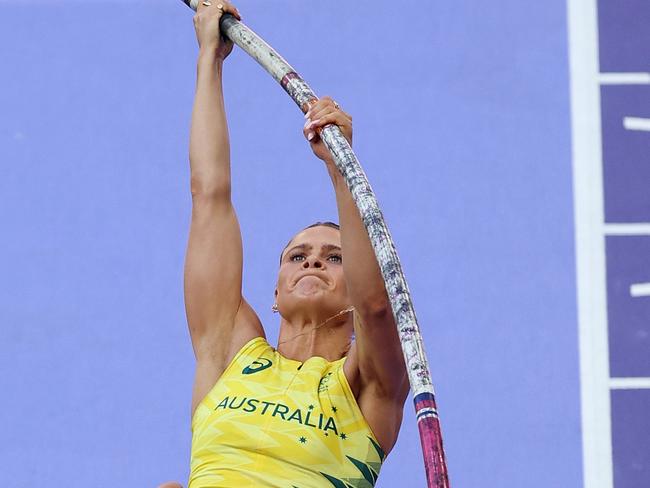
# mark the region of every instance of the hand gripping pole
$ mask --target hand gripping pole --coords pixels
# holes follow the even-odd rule
[[[381,270],[398,330],[414,400],[416,415],[423,453],[428,488],[448,488],[449,484],[438,415],[429,367],[407,284],[405,280],[397,253],[377,201],[364,172],[350,146],[337,125],[329,124],[322,128],[320,136],[331,153],[338,169],[344,178],[361,215]],[[296,71],[271,47],[249,28],[227,12],[222,16],[220,24],[221,32],[257,61],[285,90],[305,114],[311,104],[319,99]],[[199,0],[182,0],[195,11]]]

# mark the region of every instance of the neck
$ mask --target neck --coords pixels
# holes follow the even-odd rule
[[[318,316],[298,315],[286,319],[282,316],[277,350],[285,357],[302,362],[314,356],[320,356],[329,361],[335,361],[346,355],[351,345],[351,337],[353,329],[353,321],[352,306],[323,318]]]

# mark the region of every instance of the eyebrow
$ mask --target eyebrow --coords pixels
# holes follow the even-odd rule
[[[313,246],[309,245],[311,244],[302,244],[294,246],[288,250],[286,251],[285,256],[289,254],[292,251],[296,249],[308,249],[306,250],[312,249]],[[337,245],[331,244],[327,243],[329,244],[324,244],[321,246],[321,250],[329,251],[332,250],[341,250],[341,247]]]

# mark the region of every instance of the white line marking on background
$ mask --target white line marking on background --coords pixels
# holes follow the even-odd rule
[[[625,378],[619,377],[617,378],[610,378],[610,387],[612,390],[633,389],[650,389],[650,377],[641,377]]]
[[[623,121],[623,125],[625,129],[629,130],[644,131],[650,131],[650,119],[646,118],[632,117],[624,117]]]
[[[615,73],[612,72],[608,73],[600,73],[599,78],[600,85],[616,85],[639,84],[650,84],[650,73],[642,72]]]
[[[650,282],[646,283],[642,283],[632,284],[630,287],[630,295],[633,297],[643,297],[650,296]]]
[[[629,223],[611,224],[604,224],[604,233],[607,235],[626,235],[630,236],[635,235],[650,235],[650,223]]]

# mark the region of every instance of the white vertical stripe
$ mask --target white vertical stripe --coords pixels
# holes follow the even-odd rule
[[[606,299],[605,254],[603,228],[604,221],[600,121],[600,92],[598,72],[597,0],[568,0],[572,126],[576,252],[581,390],[581,401],[583,449],[583,476],[585,488],[613,488],[608,350]]]
[[[646,297],[646,296],[650,297],[650,283],[638,283],[630,285],[630,295],[633,297]]]
[[[629,72],[625,73],[600,73],[599,78],[600,84],[605,85],[617,85],[640,84],[650,84],[650,73],[640,72],[635,73],[633,72]]]
[[[623,125],[625,129],[629,130],[646,131],[650,131],[650,119],[646,118],[632,117],[624,117],[623,121]]]

